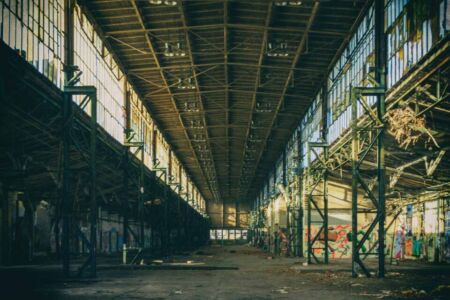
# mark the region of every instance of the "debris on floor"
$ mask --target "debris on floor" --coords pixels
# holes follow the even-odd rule
[[[334,272],[326,271],[325,272],[325,276],[330,279],[334,279],[338,277]]]
[[[401,273],[399,272],[389,272],[387,275],[387,277],[396,277],[401,276]]]
[[[351,287],[359,287],[364,285],[360,283],[359,283],[353,283],[352,282]]]
[[[288,287],[282,287],[282,288],[274,290],[274,292],[282,294],[288,294],[288,290],[287,292]]]
[[[441,299],[440,296],[443,296],[443,298],[448,297],[449,294],[450,296],[450,285],[440,285],[438,286],[430,292],[434,299]]]
[[[402,291],[401,290],[399,294],[404,297],[412,297],[425,296],[427,294],[425,290],[420,290],[413,288],[409,288],[411,289],[407,289]]]
[[[374,297],[378,299],[382,299],[387,297],[391,297],[392,296],[392,292],[388,290],[381,290],[380,293],[369,293],[363,292],[365,293],[361,293],[358,295],[363,296]]]
[[[152,263],[157,264],[162,264],[163,262],[163,260],[153,260]]]

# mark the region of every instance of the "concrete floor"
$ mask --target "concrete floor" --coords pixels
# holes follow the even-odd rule
[[[0,285],[2,291],[0,299],[4,300],[11,299],[253,299],[402,299],[406,298],[431,299],[450,299],[450,266],[428,264],[416,262],[405,262],[398,266],[388,266],[389,271],[386,279],[351,278],[349,270],[349,261],[332,261],[329,266],[314,265],[302,266],[302,259],[290,258],[267,259],[268,255],[260,250],[245,246],[213,246],[197,251],[190,255],[172,257],[169,262],[153,266],[144,265],[136,268],[122,267],[100,259],[98,280],[61,280],[59,265],[47,266],[33,266],[4,268],[0,269],[1,280]],[[187,259],[192,263],[186,264]]]

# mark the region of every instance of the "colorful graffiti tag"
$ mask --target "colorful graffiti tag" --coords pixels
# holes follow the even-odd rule
[[[336,258],[350,258],[352,253],[351,252],[351,237],[352,229],[350,224],[341,224],[337,225],[329,226],[328,231],[328,240],[329,258],[335,259]],[[361,252],[364,253],[371,247],[372,241],[376,240],[373,235],[376,233],[372,233],[368,238],[366,242],[361,249]],[[364,229],[367,225],[358,231],[358,238],[362,237],[366,232]],[[312,232],[313,236],[316,234],[320,227],[312,226]],[[323,243],[324,237],[324,233],[322,232],[317,242],[318,243]],[[314,252],[317,255],[322,255],[324,250],[320,249],[315,249]],[[305,232],[305,240],[307,240],[308,234],[307,229]],[[307,249],[305,249],[305,256],[306,254]]]

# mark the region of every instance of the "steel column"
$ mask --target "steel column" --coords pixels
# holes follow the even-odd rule
[[[144,249],[145,245],[145,230],[144,225],[145,221],[144,216],[144,202],[145,184],[145,180],[144,167],[145,169],[144,160],[144,144],[142,141],[142,145],[140,147],[140,158],[141,158],[139,166],[140,171],[139,180],[139,193],[138,206],[139,226],[140,248]],[[143,136],[142,139],[143,141]]]
[[[356,267],[359,260],[359,252],[356,250],[358,242],[357,240],[358,226],[358,192],[357,169],[359,142],[357,122],[357,101],[356,97],[351,97],[351,113],[352,145],[352,153],[351,157],[352,171],[352,237],[352,277],[357,277],[357,272]]]
[[[129,164],[129,148],[124,146],[124,151],[122,163],[123,175],[123,188],[122,203],[123,225],[123,242],[126,246],[130,246],[129,243],[129,235],[128,231],[129,225],[128,201],[129,193],[129,174],[128,170]],[[131,122],[131,105],[128,90],[127,78],[125,75],[124,80],[124,90],[125,114],[125,119],[124,140],[128,141],[129,137]]]
[[[351,87],[352,137],[352,277],[358,276],[358,266],[368,278],[371,274],[360,257],[360,251],[377,226],[378,228],[378,267],[378,276],[382,278],[385,274],[385,181],[384,138],[385,92],[386,46],[385,40],[384,23],[384,0],[375,0],[375,64],[373,81],[375,87]],[[367,228],[360,238],[358,238],[359,231],[358,228],[358,187],[360,184],[365,196],[370,199],[375,209],[376,216]],[[375,195],[361,174],[360,166],[374,146],[376,146],[376,155],[377,159],[376,170],[377,194]],[[368,126],[363,127],[358,125],[358,103],[363,108],[369,119]],[[367,96],[376,96],[376,105],[375,110],[368,104],[364,97]],[[369,134],[368,138],[369,142],[365,144],[360,141],[362,134]]]
[[[297,198],[298,204],[297,202],[298,207],[297,226],[297,256],[302,257],[304,256],[304,238],[303,234],[304,228],[304,204],[303,197],[304,195],[303,190],[304,186],[303,182],[304,178],[303,174],[300,172],[301,168],[302,147],[301,138],[301,132],[299,131],[297,135],[297,152],[298,170],[297,179]]]
[[[314,249],[323,249],[323,263],[327,264],[329,255],[328,238],[328,195],[327,191],[328,187],[328,182],[327,178],[328,174],[328,145],[325,143],[319,143],[307,142],[307,159],[308,165],[306,171],[306,191],[307,205],[308,227],[308,263],[312,263],[312,257],[317,263],[321,263],[314,253]],[[312,210],[316,211],[321,221],[311,221]],[[320,227],[315,235],[312,235],[312,223],[320,224]],[[323,232],[323,242],[324,246],[321,248],[314,247],[314,244],[320,240],[322,234]],[[321,208],[315,198],[316,197],[321,197],[323,202]],[[321,182],[322,184],[322,189],[321,194],[317,194],[317,188]],[[312,161],[311,153],[315,153],[315,160]],[[322,149],[322,153],[318,153],[315,149]]]
[[[85,267],[90,266],[90,277],[96,277],[96,259],[97,237],[97,229],[98,209],[96,193],[97,186],[96,169],[96,153],[97,131],[97,89],[93,86],[74,86],[80,73],[78,73],[75,77],[71,78],[64,87],[64,115],[65,117],[63,142],[64,142],[63,154],[66,154],[63,160],[68,160],[71,143],[75,141],[70,135],[70,131],[72,127],[72,121],[75,115],[71,111],[73,108],[72,95],[85,95],[84,103],[90,102],[91,115],[90,119],[89,156],[88,163],[90,178],[89,194],[90,206],[89,220],[90,222],[90,239],[86,241],[89,247],[89,258],[79,269],[78,275],[81,275]],[[71,226],[70,221],[71,216],[70,179],[66,174],[70,171],[67,162],[63,165],[64,169],[63,186],[63,259],[63,271],[66,276],[70,276],[70,264],[69,260],[70,250],[70,230]],[[81,230],[76,226],[77,233],[85,240],[85,237]],[[76,68],[72,66],[68,70],[73,72]],[[73,144],[81,151],[77,143]],[[74,112],[80,112],[82,109],[78,109]]]
[[[97,99],[96,93],[91,95],[91,101],[90,99],[91,107],[90,130],[90,173],[91,177],[90,196],[90,258],[91,256],[90,265],[91,269],[90,270],[91,277],[96,277],[96,261],[97,239],[97,231],[98,209],[96,193],[97,185],[97,179],[96,172],[97,174],[96,163],[96,153],[97,131]]]
[[[61,250],[64,276],[69,278],[70,274],[70,211],[72,200],[71,190],[70,153],[71,143],[70,132],[72,125],[72,96],[68,94],[64,94],[62,109],[62,166],[63,170],[61,196],[62,235],[62,245]],[[74,12],[75,4],[73,0],[65,0],[64,4],[65,24],[65,43],[64,62],[65,84],[67,84],[72,78],[74,74],[73,70],[74,56]]]
[[[11,220],[10,211],[10,204],[8,194],[8,188],[4,184],[0,183],[0,189],[2,205],[2,219],[1,217],[2,222],[1,226],[2,230],[1,235],[2,233],[1,242],[2,240],[1,251],[1,256],[2,254],[1,261],[2,265],[7,265],[11,263],[10,259],[11,249],[10,218]]]
[[[324,246],[325,250],[324,255],[324,263],[328,265],[329,253],[329,247],[328,243],[329,239],[328,234],[328,171],[325,165],[325,169],[323,173],[322,185],[323,201],[323,206],[324,204],[323,211],[324,217],[323,221],[324,235]],[[328,146],[324,146],[326,147],[323,147],[323,151],[324,161],[327,162],[328,160]]]
[[[378,270],[378,276],[382,279],[385,275],[385,228],[385,187],[386,183],[385,162],[384,135],[385,127],[384,116],[386,112],[385,103],[385,94],[383,92],[377,96],[377,116],[381,124],[377,130],[378,131],[377,150],[377,164],[378,194]],[[383,89],[385,89],[386,75],[386,54],[387,56],[385,29],[385,18],[384,5],[385,1],[381,0],[376,0],[375,5],[375,79]]]

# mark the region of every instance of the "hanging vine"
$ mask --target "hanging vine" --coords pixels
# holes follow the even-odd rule
[[[439,0],[411,0],[406,6],[408,36],[410,40],[418,40],[422,37],[423,23],[426,21],[436,17],[436,13],[439,9]]]

